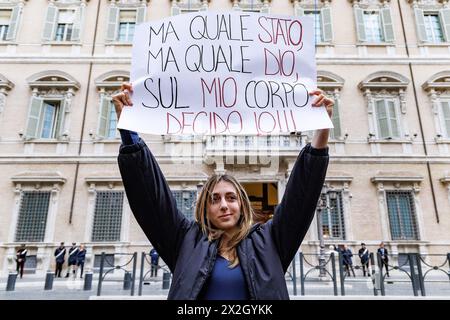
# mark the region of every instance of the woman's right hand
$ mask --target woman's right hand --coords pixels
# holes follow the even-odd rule
[[[112,101],[115,107],[117,118],[119,121],[120,115],[124,106],[133,106],[130,95],[133,91],[131,83],[124,82],[121,86],[120,92],[112,96]]]

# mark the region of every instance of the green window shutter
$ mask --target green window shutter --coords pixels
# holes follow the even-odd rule
[[[396,115],[395,105],[394,101],[390,100],[387,101],[388,108],[390,125],[391,129],[391,133],[393,138],[399,138],[400,136],[399,128],[398,124],[397,113]]]
[[[260,12],[263,13],[270,13],[270,5],[266,4],[264,4],[261,9]]]
[[[392,18],[391,11],[389,7],[385,7],[380,10],[381,21],[383,30],[384,40],[386,42],[393,42],[395,41],[395,37],[393,23]]]
[[[366,35],[364,21],[364,10],[356,7],[354,10],[355,16],[356,25],[357,35],[358,41],[363,42],[367,41],[366,40]]]
[[[54,40],[54,38],[58,16],[58,8],[52,5],[49,5],[47,9],[44,27],[42,39],[46,41],[50,41]]]
[[[334,129],[332,129],[333,133],[333,138],[336,138],[341,137],[341,127],[340,123],[339,106],[339,101],[337,98],[333,107],[332,122],[334,126]]]
[[[321,39],[325,42],[331,42],[333,38],[332,22],[331,9],[330,7],[326,7],[321,9],[322,35],[323,39]]]
[[[117,39],[117,35],[120,16],[120,12],[119,8],[115,7],[110,7],[109,10],[108,20],[107,31],[106,40],[109,41],[116,41]]]
[[[201,7],[200,7],[199,11],[208,11],[209,7],[208,2],[206,1],[202,2],[203,1],[199,1],[201,2]]]
[[[109,97],[103,95],[102,94],[100,100],[99,115],[97,132],[97,136],[101,137],[102,138],[106,138],[109,130],[108,126],[109,122],[109,115],[110,101]]]
[[[447,8],[440,10],[439,13],[441,24],[445,38],[446,43],[447,42],[450,42],[450,9],[448,8]]]
[[[137,8],[136,17],[136,26],[141,23],[146,21],[146,9],[148,9],[144,6],[140,6],[142,7]]]
[[[299,5],[298,4],[295,8],[295,15],[298,16],[304,16],[304,8],[303,8]]]
[[[181,10],[180,7],[176,6],[173,5],[171,8],[171,12],[172,16],[178,15],[181,14]]]
[[[25,138],[28,139],[37,138],[40,124],[41,116],[42,111],[43,99],[38,97],[32,96],[31,100],[30,105],[27,123],[27,128]]]
[[[66,112],[68,109],[68,104],[69,102],[65,99],[61,99],[57,113],[56,134],[56,138],[58,139],[62,139],[65,131],[65,126]]]
[[[75,10],[74,19],[74,23],[71,37],[71,41],[78,41],[80,40],[81,30],[84,22],[85,8],[84,6],[81,6]]]
[[[448,101],[442,101],[441,103],[443,119],[444,124],[446,132],[446,137],[449,138],[450,138],[450,102]]]
[[[428,40],[425,26],[425,21],[424,17],[423,10],[418,8],[414,8],[414,12],[415,16],[417,33],[418,33],[418,37],[421,42],[425,42]]]
[[[377,100],[376,103],[376,112],[378,128],[379,132],[377,133],[379,134],[378,138],[386,138],[390,136],[388,122],[387,111],[385,105],[385,101],[383,100]]]
[[[19,23],[21,11],[21,9],[19,6],[15,6],[12,10],[11,17],[8,30],[6,37],[6,40],[11,41],[15,40]]]

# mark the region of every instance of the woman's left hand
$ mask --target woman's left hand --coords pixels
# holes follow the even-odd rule
[[[313,107],[321,107],[322,105],[326,107],[327,112],[330,118],[332,117],[333,108],[334,104],[334,100],[329,98],[324,94],[322,90],[317,89],[308,93],[312,96],[318,96],[312,104]]]

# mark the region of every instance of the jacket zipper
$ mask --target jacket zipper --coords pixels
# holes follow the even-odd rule
[[[217,256],[217,249],[218,245],[216,240],[214,243],[214,245],[212,255],[208,263],[208,266],[206,274],[201,278],[201,283],[199,287],[199,291],[196,294],[195,299],[198,299],[198,297],[202,290],[207,278],[209,277],[213,266]]]
[[[248,261],[247,257],[248,257],[247,253],[241,253],[242,249],[240,244],[237,249],[237,253],[240,261],[241,267],[243,269],[247,284],[247,287],[250,295],[250,299],[252,300],[256,300],[256,292],[254,284],[252,275],[250,274],[250,270]],[[243,259],[243,255],[244,255],[246,259]]]

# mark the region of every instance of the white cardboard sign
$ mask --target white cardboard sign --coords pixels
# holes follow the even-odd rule
[[[117,127],[144,133],[155,134],[254,134],[258,135],[286,133],[333,127],[325,108],[312,108],[311,104],[315,97],[309,96],[308,92],[316,89],[316,70],[313,19],[308,17],[295,17],[242,12],[197,12],[175,16],[154,22],[142,23],[136,28],[133,42],[131,80],[133,86],[132,107],[125,107]]]

